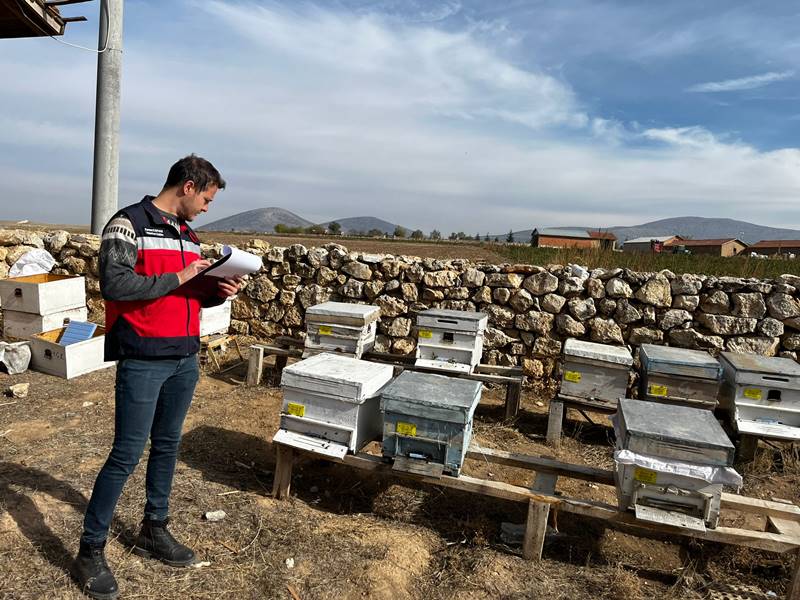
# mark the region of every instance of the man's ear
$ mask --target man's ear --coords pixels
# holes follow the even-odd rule
[[[188,195],[193,193],[196,191],[196,187],[195,182],[191,180],[187,180],[183,185],[181,189],[183,195]]]

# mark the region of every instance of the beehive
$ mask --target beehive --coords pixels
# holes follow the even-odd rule
[[[571,339],[564,343],[561,388],[561,394],[584,399],[609,401],[614,402],[626,395],[630,369],[634,361],[628,348]]]
[[[722,369],[717,359],[704,351],[647,344],[643,344],[640,349],[641,373],[639,398],[711,409],[716,407]]]
[[[305,318],[307,327],[305,343],[304,358],[322,352],[339,352],[358,358],[374,346],[377,329],[377,323],[380,317],[380,308],[376,306],[335,302],[325,302],[309,308],[306,312]]]
[[[443,371],[470,373],[480,362],[482,356],[484,335],[489,318],[484,313],[438,309],[432,309],[421,312],[417,315],[417,333],[416,366]]]

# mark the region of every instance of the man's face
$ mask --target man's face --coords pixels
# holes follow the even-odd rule
[[[178,212],[178,216],[185,221],[191,221],[200,214],[207,212],[211,201],[213,200],[218,188],[215,184],[210,185],[205,189],[199,192],[193,181],[186,181],[183,186],[180,207]]]

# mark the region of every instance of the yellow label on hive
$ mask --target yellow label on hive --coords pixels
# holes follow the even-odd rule
[[[414,424],[402,422],[398,422],[396,426],[396,432],[402,435],[412,436],[416,436],[416,425]]]
[[[653,396],[666,397],[668,394],[668,390],[667,386],[661,385],[652,384],[648,386],[648,394]]]
[[[419,329],[418,333],[418,337],[421,338],[432,338],[433,334],[434,333],[430,330]]]
[[[569,382],[578,383],[581,381],[581,373],[573,371],[564,371],[564,379]]]
[[[301,404],[295,403],[287,403],[287,414],[299,417],[303,417],[305,413],[305,406]]]
[[[763,396],[762,390],[755,388],[744,388],[743,393],[744,397],[749,399],[756,400],[762,400]]]
[[[634,479],[641,482],[651,484],[657,484],[657,472],[652,470],[639,467],[636,467],[634,471]]]
[[[331,335],[333,332],[333,328],[330,326],[321,326],[323,325],[319,326],[319,333],[322,335]]]

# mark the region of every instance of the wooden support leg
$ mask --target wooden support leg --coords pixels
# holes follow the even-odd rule
[[[541,560],[542,552],[545,539],[550,505],[544,502],[537,502],[530,499],[528,509],[528,513],[523,544],[523,557],[528,560]]]
[[[758,443],[758,438],[751,435],[741,435],[736,459],[738,463],[745,463],[754,461]]]
[[[260,384],[262,376],[264,355],[264,349],[262,346],[254,345],[250,347],[247,376],[247,386],[256,386]]]
[[[507,390],[505,402],[505,420],[512,420],[516,418],[519,411],[521,395],[521,380],[508,383],[507,386]]]
[[[795,557],[792,578],[787,589],[786,600],[800,600],[800,551],[795,551]]]
[[[546,440],[548,444],[556,448],[560,447],[564,413],[564,402],[553,398],[550,402]]]
[[[281,380],[282,372],[286,365],[288,360],[288,356],[278,355],[275,358],[275,365],[273,377],[273,382],[275,386],[279,385]]]
[[[273,491],[273,496],[277,499],[285,499],[289,498],[293,466],[294,451],[291,447],[281,444],[277,444],[277,450],[276,467],[274,476]]]

